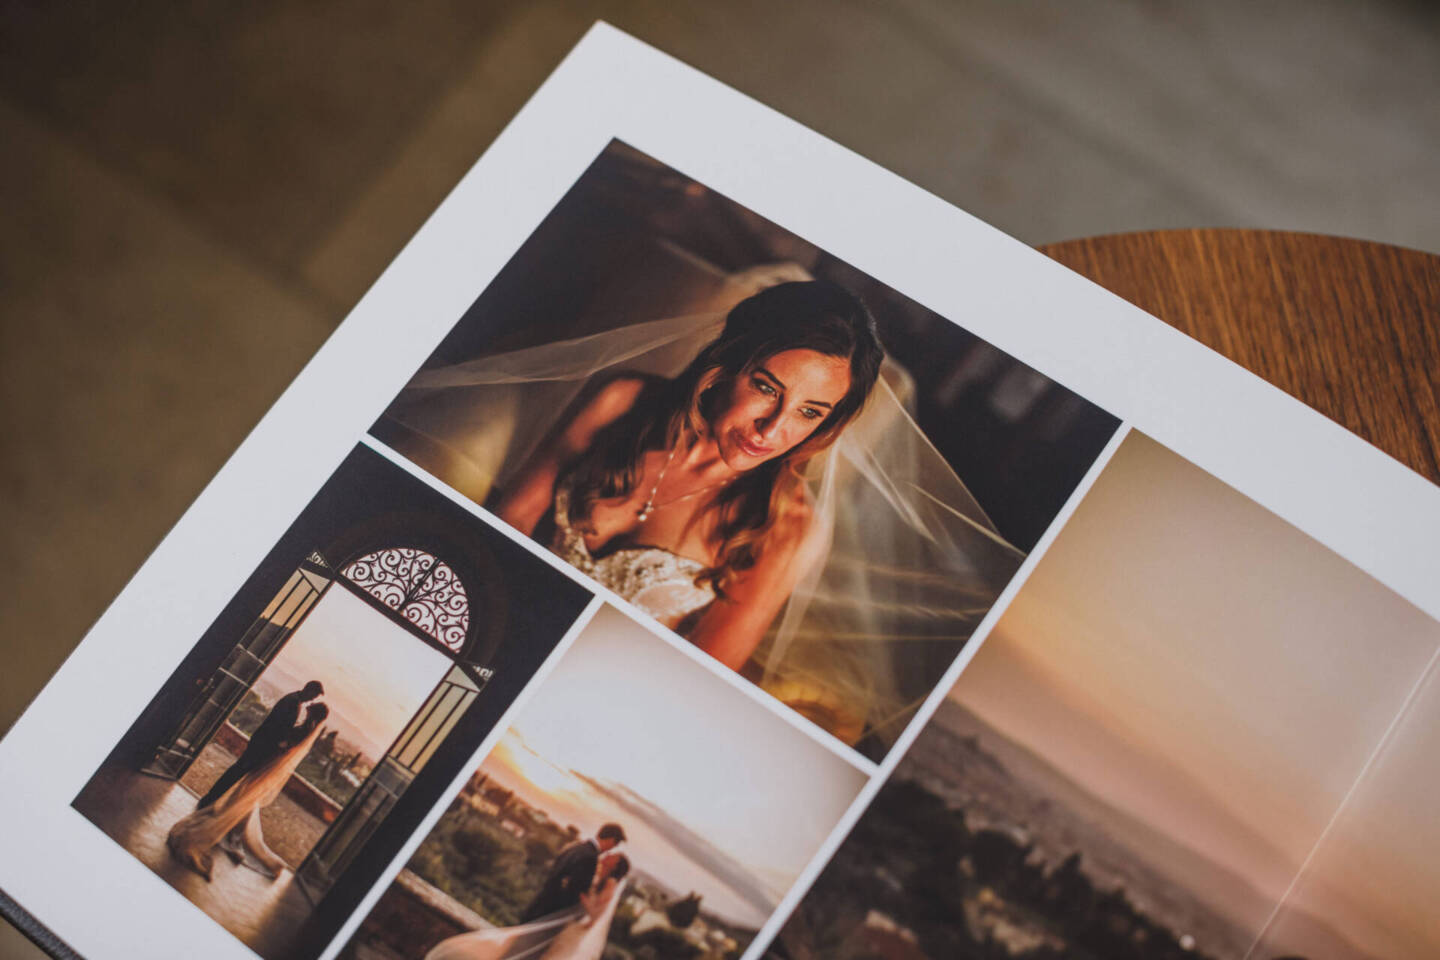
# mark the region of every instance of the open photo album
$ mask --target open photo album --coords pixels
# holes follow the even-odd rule
[[[295,960],[1392,960],[1440,956],[1440,680],[1440,489],[1211,351],[975,219],[614,29],[597,24],[454,190],[175,527],[0,746],[0,886],[6,911],[63,957]]]

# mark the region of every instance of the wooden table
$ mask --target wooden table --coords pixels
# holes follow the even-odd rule
[[[1244,230],[1180,230],[1108,236],[1047,245],[1041,251],[1180,329],[1309,404],[1435,482],[1440,484],[1440,394],[1435,371],[1440,365],[1440,257],[1385,245],[1316,235]],[[44,956],[7,925],[0,924],[0,953],[39,957]]]
[[[1039,250],[1190,335],[1320,411],[1439,485],[1440,481],[1440,256],[1376,243],[1326,236],[1272,231],[1200,229],[1114,235],[1042,246]]]

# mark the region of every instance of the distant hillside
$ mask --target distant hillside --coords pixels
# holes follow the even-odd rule
[[[915,780],[965,810],[971,826],[991,826],[1024,835],[1052,865],[1077,850],[1082,854],[1087,872],[1103,887],[1123,887],[1137,906],[1176,929],[1193,935],[1199,950],[1237,960],[1244,957],[1275,904],[1231,871],[1162,832],[1099,799],[1024,746],[1011,741],[961,705],[947,699],[906,756],[896,775]],[[1346,960],[1372,960],[1317,919],[1296,916],[1293,929],[1316,956]],[[1265,838],[1253,834],[1246,841],[1266,845]]]
[[[678,852],[702,868],[743,902],[753,908],[755,916],[761,923],[781,897],[779,893],[770,889],[760,877],[708,839],[690,828],[685,822],[629,788],[571,771],[573,775],[586,782],[593,789],[609,798],[633,817],[644,822],[667,841]],[[741,929],[754,929],[758,924],[747,923],[745,919],[720,914],[728,925]],[[672,897],[683,896],[682,892],[672,890],[654,877],[649,877],[654,885],[663,889]],[[707,903],[707,910],[713,910],[714,905]]]
[[[327,727],[336,728],[345,744],[344,749],[359,751],[368,765],[374,765],[388,748],[388,744],[378,744],[332,705],[330,714],[326,721]],[[273,668],[263,673],[251,688],[268,710],[281,697],[303,686],[305,681],[284,675],[281,671]]]
[[[1075,850],[1082,854],[1087,872],[1104,888],[1123,887],[1138,907],[1176,930],[1194,936],[1199,950],[1216,956],[1241,960],[1271,906],[1238,878],[1093,796],[1039,757],[1000,735],[964,707],[947,700],[906,756],[897,773],[916,780],[965,811],[972,826],[988,826],[1020,832],[1036,845],[1039,855],[1054,866]],[[1182,877],[1205,873],[1205,886],[1229,887],[1231,904],[1223,906],[1206,902],[1191,892]]]

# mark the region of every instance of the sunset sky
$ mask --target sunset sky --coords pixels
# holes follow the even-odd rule
[[[1281,896],[1440,643],[1440,626],[1323,547],[1147,438],[1131,434],[958,683],[952,696],[1108,803],[1163,830],[1239,875],[1268,898]],[[1385,833],[1385,854],[1368,858],[1375,884],[1343,905],[1329,900],[1326,918],[1360,946],[1382,955],[1410,955],[1396,948],[1429,920],[1418,907],[1440,898],[1440,886],[1421,896],[1401,892],[1421,874],[1435,884],[1436,870],[1421,863],[1436,845],[1404,843],[1409,832],[1435,836],[1433,800],[1440,776],[1433,759],[1405,770]],[[1385,918],[1384,923],[1360,923],[1361,912]]]
[[[1377,763],[1315,855],[1292,900],[1300,909],[1314,916],[1342,917],[1361,942],[1383,945],[1387,959],[1440,957],[1440,870],[1440,817],[1437,813],[1436,768],[1440,750],[1440,674],[1432,673],[1424,691]],[[1295,912],[1287,910],[1278,918],[1273,933],[1256,956],[1269,956],[1269,941],[1306,947],[1303,922],[1297,923]],[[1311,950],[1312,956],[1324,956],[1320,950]]]
[[[861,773],[728,684],[609,607],[603,608],[539,689],[485,765],[486,771],[562,823],[573,823],[588,837],[606,820],[621,822],[630,838],[624,848],[634,865],[682,893],[692,889],[704,895],[705,907],[743,924],[758,926],[832,828],[864,782]]]
[[[307,680],[320,679],[331,712],[327,724],[338,728],[342,736],[368,749],[372,761],[381,756],[448,669],[450,661],[339,585],[327,591],[267,670],[266,679],[289,690],[299,689]]]

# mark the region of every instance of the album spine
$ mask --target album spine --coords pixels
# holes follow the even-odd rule
[[[0,916],[13,925],[44,952],[57,960],[83,960],[80,954],[75,951],[52,931],[22,907],[3,890],[0,890]]]

